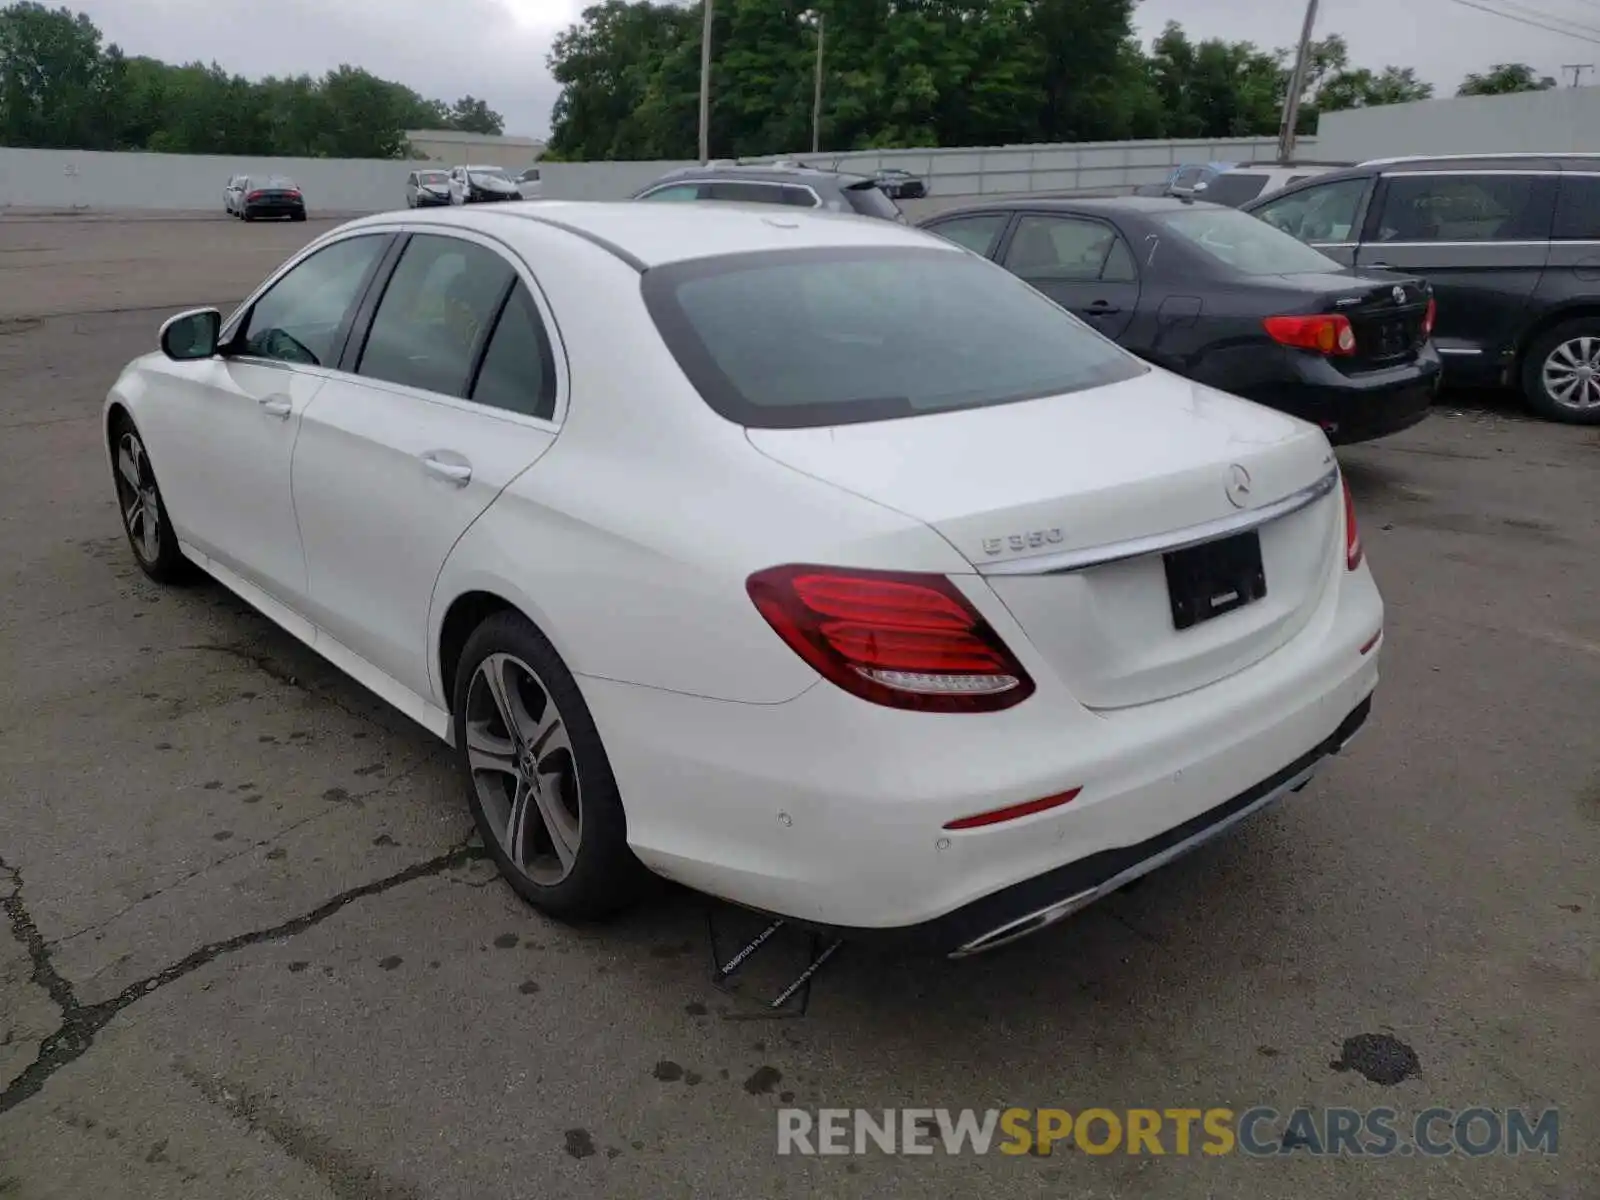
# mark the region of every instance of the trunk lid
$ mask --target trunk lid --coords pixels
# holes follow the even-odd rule
[[[1306,293],[1303,311],[1336,313],[1346,316],[1356,337],[1356,354],[1329,358],[1334,367],[1347,374],[1387,368],[1414,360],[1426,341],[1422,328],[1432,289],[1420,278],[1399,273],[1369,272],[1353,274],[1326,272],[1280,276],[1294,290]]]
[[[1257,528],[1265,595],[1181,629],[1169,589],[1167,554],[1126,545],[1211,523],[1228,522],[1326,482],[1336,469],[1327,441],[1312,425],[1156,370],[1121,384],[1047,399],[897,420],[808,429],[749,429],[746,436],[758,450],[781,463],[928,523],[976,567],[1079,701],[1091,708],[1124,707],[1191,691],[1241,670],[1279,648],[1306,624],[1329,584],[1338,547],[1339,497],[1334,489]],[[1075,552],[1096,564],[1048,574],[1038,569]],[[1249,490],[1241,507],[1229,498],[1236,467],[1247,473]],[[1118,545],[1116,561],[1100,561]]]

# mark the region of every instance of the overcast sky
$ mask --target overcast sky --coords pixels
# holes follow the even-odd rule
[[[72,8],[88,12],[105,34],[127,52],[177,62],[216,60],[230,71],[246,75],[321,73],[345,61],[406,84],[429,97],[452,101],[470,92],[506,116],[506,133],[544,136],[556,90],[544,64],[553,36],[573,20],[587,0],[200,0],[65,0]],[[1498,61],[1528,61],[1542,73],[1556,75],[1564,62],[1600,62],[1600,3],[1595,0],[1517,0],[1521,11],[1560,15],[1590,28],[1593,41],[1533,28],[1447,0],[1322,0],[1317,34],[1339,31],[1347,38],[1358,66],[1409,65],[1449,95],[1464,73]],[[1179,20],[1194,36],[1253,41],[1267,49],[1295,43],[1303,13],[1300,0],[1141,0],[1138,21],[1146,42],[1169,20]],[[1600,74],[1589,73],[1585,83],[1600,81]],[[1500,0],[1473,0],[1502,7]]]

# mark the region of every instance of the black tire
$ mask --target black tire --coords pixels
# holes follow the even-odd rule
[[[1522,391],[1530,408],[1547,419],[1570,424],[1589,425],[1600,424],[1600,317],[1581,317],[1557,325],[1535,339],[1524,355],[1521,372]],[[1552,390],[1551,381],[1569,372],[1581,379],[1574,394],[1580,403],[1568,402]],[[1581,353],[1582,339],[1592,339],[1587,354]],[[1595,381],[1591,387],[1580,382],[1591,378]],[[1587,390],[1589,403],[1580,402]]]
[[[182,553],[140,434],[129,418],[119,415],[111,424],[110,439],[114,483],[123,530],[136,561],[145,574],[158,583],[175,585],[194,578],[195,570]],[[149,510],[154,507],[154,524],[149,523]],[[136,488],[131,480],[135,474],[141,482]]]
[[[304,222],[307,218],[307,214],[303,211],[292,214],[292,220],[295,222]]]
[[[546,638],[521,614],[505,610],[486,619],[469,637],[459,661],[453,688],[453,723],[459,765],[477,830],[504,878],[523,899],[551,916],[578,921],[603,918],[623,910],[638,899],[649,876],[628,847],[625,811],[600,736],[576,683]],[[568,826],[564,845],[577,844],[568,861],[561,858],[551,821]],[[531,737],[507,736],[506,703],[526,719],[517,723]],[[496,700],[490,681],[496,674],[514,694],[509,700]],[[522,797],[523,823],[517,821],[517,797]],[[516,862],[508,851],[514,841],[519,847]],[[536,778],[544,782],[537,788],[526,781]]]
[[[256,219],[247,210],[241,213],[242,219],[247,223],[252,223]]]

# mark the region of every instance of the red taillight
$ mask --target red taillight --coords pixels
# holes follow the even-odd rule
[[[1347,481],[1341,471],[1341,482],[1343,489],[1346,556],[1347,570],[1354,571],[1361,565],[1364,553],[1360,538],[1353,501]]]
[[[1356,349],[1355,335],[1348,319],[1339,314],[1315,314],[1300,316],[1277,316],[1265,318],[1263,324],[1269,335],[1280,344],[1330,355],[1346,356],[1354,354]]]
[[[935,712],[990,712],[1009,708],[1031,695],[1035,684],[995,632],[947,578],[937,575],[790,565],[760,571],[747,580],[747,591],[758,610],[785,642],[829,681],[862,698],[888,707]]]
[[[950,821],[942,827],[946,830],[963,830],[987,826],[1013,820],[1065,805],[1077,797],[1082,788],[1074,788],[1066,792]]]
[[[246,194],[245,200],[252,201],[259,199],[264,193],[260,191],[252,191]]]
[[[1430,297],[1423,320],[1421,331],[1424,342],[1431,337],[1434,329],[1437,309],[1436,299]]]

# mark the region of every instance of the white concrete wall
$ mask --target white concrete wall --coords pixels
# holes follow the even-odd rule
[[[574,200],[617,200],[627,198],[670,170],[698,164],[692,161],[603,162],[581,163],[540,162],[541,196],[547,199]]]
[[[1591,86],[1498,96],[1450,98],[1330,113],[1320,117],[1316,156],[1337,161],[1420,154],[1516,152],[1600,152],[1600,87]]]
[[[404,180],[413,166],[405,161],[265,158],[39,150],[0,148],[0,212],[8,208],[57,211],[94,210],[117,208],[223,212],[223,192],[230,176],[241,173],[253,176],[285,175],[301,186],[312,214],[380,211],[404,206]]]

